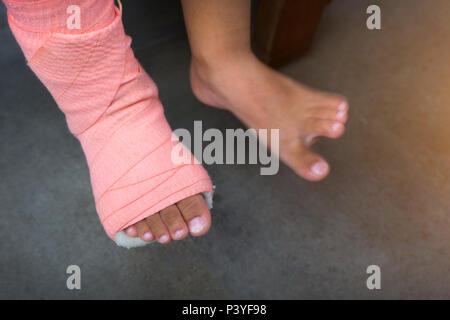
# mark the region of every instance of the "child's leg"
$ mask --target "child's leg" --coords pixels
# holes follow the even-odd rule
[[[251,128],[268,128],[280,129],[280,158],[298,174],[306,179],[315,181],[323,179],[329,173],[329,166],[323,158],[311,151],[309,147],[321,136],[338,139],[344,132],[344,125],[347,119],[348,105],[343,97],[310,89],[265,66],[252,54],[250,46],[250,0],[183,0],[182,2],[192,54],[191,75],[191,84],[195,95],[203,102],[209,105],[230,110]]]
[[[164,117],[156,86],[136,60],[130,47],[131,40],[124,32],[120,12],[113,4],[113,0],[47,0],[27,2],[12,0],[3,0],[7,7],[10,26],[26,57],[30,67],[50,91],[58,105],[65,114],[70,130],[80,141],[88,162],[97,210],[101,221],[108,235],[124,246],[138,246],[155,239],[162,243],[184,238],[189,232],[193,235],[203,235],[210,227],[210,215],[207,205],[200,193],[213,191],[207,172],[198,164],[175,165],[171,159],[172,143],[172,132]],[[126,229],[130,237],[120,230]]]

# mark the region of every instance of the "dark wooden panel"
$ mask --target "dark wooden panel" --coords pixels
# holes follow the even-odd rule
[[[260,59],[272,66],[278,66],[298,57],[307,50],[311,43],[323,10],[330,0],[260,0],[256,10],[255,25],[255,46],[256,52]]]

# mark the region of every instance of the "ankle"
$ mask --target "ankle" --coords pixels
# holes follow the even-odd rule
[[[203,77],[212,77],[216,74],[222,72],[220,71],[233,70],[239,68],[239,65],[247,64],[257,59],[251,50],[240,50],[231,51],[227,50],[221,53],[209,54],[193,55],[191,63],[193,68]]]
[[[224,97],[221,96],[221,89],[224,89],[225,81],[229,86],[231,78],[234,83],[242,79],[242,75],[248,67],[253,65],[259,62],[251,51],[235,52],[228,54],[215,55],[214,57],[206,56],[193,56],[191,61],[190,74],[191,87],[195,96],[201,101],[206,104],[215,106],[223,109],[228,104]]]
[[[217,97],[218,94],[216,88],[217,87],[215,79],[216,78],[215,71],[216,69],[210,65],[198,60],[193,58],[191,62],[190,71],[190,82],[192,91],[196,98],[200,101],[207,105],[223,108],[223,103]]]

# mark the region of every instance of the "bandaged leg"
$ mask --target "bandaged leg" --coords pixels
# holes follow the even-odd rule
[[[119,246],[132,247],[147,244],[141,239],[128,237],[122,230],[179,201],[199,193],[205,193],[210,206],[212,201],[212,185],[207,173],[200,165],[194,163],[177,165],[171,160],[171,152],[175,143],[172,138],[172,132],[165,118],[155,85],[136,60],[130,47],[131,39],[125,35],[121,19],[121,11],[114,6],[112,0],[60,0],[56,1],[48,0],[28,2],[4,0],[8,10],[8,20],[13,33],[22,49],[30,67],[49,90],[60,108],[64,112],[70,130],[79,140],[85,153],[90,171],[91,181],[98,214],[106,232]],[[78,29],[67,28],[68,7],[74,5],[80,10],[81,24]]]

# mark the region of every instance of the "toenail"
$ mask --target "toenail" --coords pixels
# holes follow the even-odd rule
[[[309,135],[311,136],[307,136],[305,140],[305,144],[308,145],[310,145],[316,137],[317,136]]]
[[[328,168],[328,164],[324,162],[316,162],[316,163],[312,165],[311,170],[316,176],[321,176],[327,172]]]
[[[152,234],[149,232],[147,232],[141,237],[144,238],[145,241],[149,241],[152,240]]]
[[[193,233],[198,233],[202,231],[204,227],[204,223],[202,218],[200,217],[196,217],[192,219],[191,219],[189,223],[189,230]]]
[[[170,238],[166,235],[163,235],[159,238],[160,242],[167,242],[169,239]]]
[[[178,230],[174,233],[174,237],[177,238],[181,238],[184,234],[184,230]]]
[[[343,119],[344,118],[346,113],[345,110],[342,110],[338,112],[336,116],[338,120],[339,119]]]
[[[348,106],[346,101],[344,101],[338,106],[338,110],[342,111],[346,109],[347,107]]]
[[[129,235],[131,235],[135,234],[135,230],[134,227],[130,227],[126,229],[126,233]]]
[[[342,125],[341,123],[334,123],[332,126],[332,130],[335,131],[341,130],[340,129]]]

